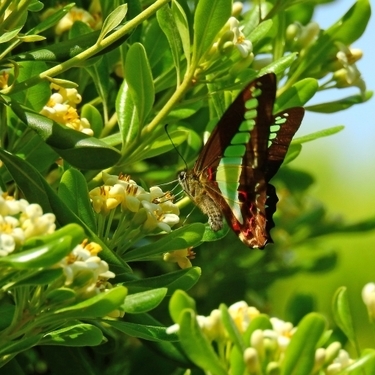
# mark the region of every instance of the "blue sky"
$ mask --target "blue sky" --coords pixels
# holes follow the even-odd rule
[[[307,163],[310,170],[316,177],[320,186],[318,190],[319,196],[332,197],[333,207],[341,208],[340,202],[347,201],[353,198],[353,209],[350,214],[354,220],[370,216],[371,211],[373,216],[375,205],[375,98],[373,97],[367,102],[333,114],[317,114],[307,112],[301,128],[298,135],[303,135],[322,129],[338,125],[345,125],[345,129],[336,135],[305,144],[302,154],[296,161],[296,166],[304,167]],[[363,58],[356,63],[367,85],[367,90],[375,91],[375,53],[374,44],[375,20],[373,15],[370,20],[367,29],[360,39],[351,46],[363,50]],[[322,29],[326,29],[341,17],[354,4],[355,0],[339,0],[332,4],[318,6],[314,19]],[[332,90],[324,93],[326,97],[321,93],[318,101],[314,97],[314,102],[331,101],[358,93],[357,87],[348,89]],[[375,7],[375,1],[371,1],[371,6]],[[323,166],[326,171],[321,171]]]

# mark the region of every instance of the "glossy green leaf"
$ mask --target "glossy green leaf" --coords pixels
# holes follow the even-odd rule
[[[302,106],[312,98],[316,93],[319,87],[318,81],[312,78],[308,78],[300,81],[294,85],[277,98],[275,105],[274,112],[278,113],[286,109],[296,107]]]
[[[167,292],[167,288],[160,288],[156,289],[151,289],[148,291],[136,293],[134,294],[130,294],[126,297],[125,302],[122,307],[126,313],[138,314],[147,312],[157,307],[165,297]]]
[[[195,223],[177,229],[169,233],[159,240],[155,242],[133,250],[128,252],[122,257],[126,262],[133,261],[137,261],[151,256],[168,252],[175,250],[188,248],[197,244],[201,239],[203,235],[204,227],[201,223]]]
[[[221,313],[221,316],[222,322],[229,336],[229,338],[240,352],[243,353],[245,349],[245,344],[243,339],[233,319],[229,313],[227,306],[224,304],[220,304],[219,309]]]
[[[0,258],[0,265],[9,266],[16,269],[44,268],[53,266],[70,253],[72,249],[71,244],[72,237],[68,236],[64,236],[56,240],[30,250],[23,251]]]
[[[160,8],[156,14],[159,25],[162,30],[166,36],[171,50],[173,59],[177,74],[178,82],[180,82],[180,63],[182,51],[182,46],[177,27],[175,20],[173,16],[172,11],[168,4],[164,6],[165,7]]]
[[[137,155],[139,159],[138,160],[146,159],[154,157],[165,153],[173,149],[173,144],[177,146],[184,142],[188,136],[188,130],[183,130],[179,129],[169,133],[170,138],[168,138],[168,134],[164,133],[151,143],[146,144],[143,150],[139,150],[140,153]]]
[[[40,285],[47,285],[51,283],[63,275],[63,269],[61,268],[57,268],[53,269],[47,269],[41,270],[36,273],[32,274],[29,276],[23,277],[20,281],[16,281],[12,286],[11,288],[27,285],[31,285],[35,286]]]
[[[263,68],[259,71],[258,76],[261,76],[265,74],[270,72],[274,72],[277,75],[282,75],[292,64],[296,59],[298,54],[296,53],[292,53],[290,54],[285,56],[275,61]]]
[[[1,315],[0,324],[0,329],[1,331],[7,328],[11,325],[16,309],[16,308],[13,301],[7,301],[3,300],[5,299],[4,297],[0,304],[0,317]]]
[[[33,110],[39,112],[48,101],[50,97],[51,92],[48,81],[44,80],[39,80],[36,85],[26,88],[22,91],[9,94],[12,100],[16,101],[18,105],[23,105],[27,106],[29,110]],[[24,62],[19,62],[19,74],[16,78],[16,84],[22,82],[26,81],[32,77],[37,76],[41,73],[47,69],[46,63],[41,61],[28,61]]]
[[[347,287],[340,287],[335,293],[332,303],[332,309],[334,320],[337,325],[344,333],[353,345],[355,345],[355,333],[353,323],[353,318],[351,313],[350,308],[347,291]]]
[[[150,340],[146,343],[151,349],[160,355],[166,358],[170,359],[181,366],[187,368],[191,366],[191,363],[184,354],[179,345],[174,343],[174,341],[178,340],[178,336],[174,333],[167,333],[166,328],[157,320],[149,314],[145,313],[146,314],[128,314],[125,316],[126,322],[132,323],[138,325],[164,328],[165,330],[159,330],[154,332],[153,334],[155,338],[159,337],[162,339],[165,335],[165,340]]]
[[[112,11],[104,21],[103,24],[100,34],[97,41],[97,44],[100,44],[103,39],[104,39],[106,35],[119,25],[124,19],[127,13],[128,8],[128,4],[122,4]]]
[[[34,334],[33,336],[26,338],[24,338],[6,343],[3,343],[0,348],[0,357],[19,353],[31,348],[39,343],[42,338],[43,334]]]
[[[223,238],[229,233],[230,229],[226,222],[225,222],[222,229],[221,229],[217,231],[213,231],[208,223],[207,224],[206,223],[204,228],[205,228],[204,234],[202,238],[202,242],[212,242],[217,241]]]
[[[53,289],[47,293],[46,297],[47,297],[51,305],[56,305],[61,304],[65,305],[69,303],[70,301],[74,303],[77,296],[76,292],[72,289],[63,287],[57,289]]]
[[[144,47],[139,43],[134,43],[129,49],[126,57],[125,68],[125,78],[129,86],[129,89],[136,108],[140,124],[144,125],[151,110],[154,102],[154,88],[151,70]]]
[[[106,320],[106,323],[120,331],[130,336],[152,341],[178,341],[178,338],[176,334],[168,334],[166,331],[166,327],[149,325],[138,324],[122,321]]]
[[[186,14],[183,8],[177,1],[172,1],[172,13],[181,41],[184,54],[189,66],[191,49],[189,26]]]
[[[129,294],[133,293],[137,293],[157,288],[167,288],[167,295],[171,295],[178,289],[186,291],[196,284],[199,279],[201,275],[201,269],[198,267],[190,267],[192,268],[183,269],[173,272],[168,273],[158,276],[151,277],[127,282],[123,283],[124,286],[128,288]]]
[[[286,349],[284,361],[282,363],[281,375],[310,375],[314,366],[315,360],[315,352],[317,348],[317,345],[325,329],[326,323],[325,319],[320,315],[316,313],[311,313],[304,317],[298,326],[297,330],[292,337],[290,343]]]
[[[139,118],[137,115],[137,111],[134,102],[130,93],[129,87],[125,79],[118,92],[116,100],[116,110],[119,127],[122,140],[123,147],[133,142],[139,137],[140,133],[140,127]]]
[[[92,206],[89,196],[89,192],[86,181],[82,173],[72,167],[66,171],[64,173],[61,179],[58,191],[58,195],[62,201],[64,201],[71,211],[75,213],[92,231],[96,231],[96,223]]]
[[[215,41],[216,36],[228,20],[231,14],[232,2],[231,0],[200,0],[197,4],[194,20],[194,32],[193,55],[194,61],[197,63],[211,47]]]
[[[102,169],[113,165],[119,160],[120,154],[115,148],[110,147],[99,139],[91,137],[62,125],[60,125],[48,118],[20,106],[16,102],[12,100],[9,105],[19,118],[23,122],[38,133],[46,143],[52,147],[58,154],[72,165],[81,169]]]
[[[99,137],[103,129],[104,125],[102,116],[97,108],[90,104],[87,103],[82,106],[81,113],[81,118],[86,118],[90,124],[92,131],[93,129],[94,135],[95,137]]]
[[[80,243],[85,239],[85,233],[81,226],[74,223],[73,223],[63,226],[65,227],[60,228],[52,233],[32,237],[26,240],[23,246],[23,249],[28,250],[39,246],[44,245],[57,240],[63,237],[69,236],[72,240],[72,245],[75,246]]]
[[[373,371],[375,367],[375,350],[370,348],[364,350],[360,358],[356,359],[354,363],[350,364],[346,367],[345,366],[345,371],[347,374],[354,375],[371,374]]]
[[[8,42],[15,38],[18,35],[19,31],[24,27],[22,26],[3,33],[0,37],[0,44]]]
[[[327,35],[333,39],[341,42],[346,45],[349,45],[356,41],[362,35],[366,28],[371,14],[371,8],[369,0],[357,0],[344,16],[340,19],[334,24],[325,31],[324,34]]]
[[[62,328],[58,330],[47,333],[40,342],[39,345],[50,345],[79,347],[82,346],[95,346],[99,345],[103,342],[104,338],[102,331],[97,327],[93,325],[80,323],[75,325]]]
[[[169,312],[172,319],[175,323],[178,323],[180,318],[181,313],[186,309],[192,310],[196,311],[196,307],[195,300],[189,296],[188,295],[188,294],[183,291],[179,290],[177,290],[172,296],[169,303]]]
[[[60,316],[61,319],[75,319],[94,318],[106,316],[108,314],[119,308],[124,302],[127,292],[126,287],[119,286],[102,293],[95,296],[77,304],[54,311],[54,314]]]
[[[343,130],[344,126],[340,125],[342,126],[337,126],[318,131],[305,136],[298,137],[293,139],[292,141],[292,145],[302,144],[303,143],[312,141],[317,139],[335,134]]]
[[[263,39],[268,33],[271,29],[273,25],[273,20],[269,19],[258,24],[255,28],[247,37],[247,39],[251,41],[253,45],[255,45]]]
[[[167,56],[170,54],[168,41],[165,35],[161,29],[156,19],[151,19],[149,25],[145,31],[144,40],[144,46],[147,53],[148,58],[151,68],[154,69],[159,66],[157,64],[163,64],[166,60]],[[171,66],[171,70],[175,77],[175,72],[174,67]],[[156,77],[156,81],[161,78]]]
[[[315,105],[307,106],[306,109],[313,112],[324,113],[332,113],[347,109],[354,105],[366,102],[373,97],[373,91],[367,91],[364,96],[360,95],[355,95],[344,98],[339,100]]]
[[[217,375],[227,375],[228,373],[221,362],[208,339],[201,330],[196,319],[194,311],[187,309],[181,313],[179,321],[179,336],[181,345],[188,358],[200,368],[207,372]]]

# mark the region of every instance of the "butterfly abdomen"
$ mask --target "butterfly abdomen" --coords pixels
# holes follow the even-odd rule
[[[188,172],[184,171],[179,174],[179,181],[182,187],[192,200],[201,210],[205,214],[209,217],[208,223],[213,231],[217,231],[223,228],[223,215],[220,209],[218,204],[208,195],[204,185],[200,182],[198,178],[193,172]]]

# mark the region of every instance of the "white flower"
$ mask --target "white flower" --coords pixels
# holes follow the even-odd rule
[[[365,304],[367,308],[370,319],[374,320],[375,318],[375,283],[367,283],[362,290],[362,299]]]
[[[249,324],[252,319],[260,314],[258,310],[253,307],[249,307],[245,301],[239,301],[229,306],[228,310],[237,327],[241,333],[245,331]]]
[[[106,283],[109,278],[114,278],[115,274],[109,270],[109,265],[96,254],[101,251],[101,247],[95,243],[88,243],[85,241],[81,244],[76,246],[69,255],[58,264],[63,267],[64,273],[66,278],[65,283],[68,286],[82,288],[85,294],[98,293],[105,288],[101,287]]]

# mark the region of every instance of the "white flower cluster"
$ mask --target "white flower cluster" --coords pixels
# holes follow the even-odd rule
[[[164,193],[160,187],[154,186],[148,191],[137,185],[135,181],[131,180],[129,176],[123,175],[117,176],[108,174],[103,171],[102,176],[104,182],[103,186],[95,188],[89,192],[95,212],[99,213],[106,214],[120,206],[122,210],[138,214],[140,218],[144,217],[144,220],[140,220],[143,232],[151,232],[158,228],[163,231],[170,232],[172,226],[179,222],[179,208],[173,203],[171,193]]]
[[[250,341],[244,353],[244,359],[248,372],[252,374],[259,374],[261,368],[267,368],[266,373],[271,373],[271,370],[279,368],[285,356],[285,353],[293,335],[298,329],[290,323],[273,317],[269,319],[273,329],[257,329],[251,334]],[[342,349],[340,342],[333,342],[326,348],[317,348],[315,356],[315,366],[312,374],[318,373],[328,375],[338,374],[349,365],[354,362],[346,351]],[[225,343],[229,340],[229,336],[222,321],[222,314],[220,310],[214,309],[209,316],[198,315],[197,318],[198,323],[203,332],[210,341],[216,341],[220,346],[220,343]],[[252,320],[261,314],[255,307],[248,306],[246,302],[241,301],[229,306],[228,311],[236,326],[241,335],[245,333]],[[178,323],[166,329],[168,333],[173,333],[178,332],[179,328]],[[264,364],[265,359],[268,362]]]
[[[76,108],[76,105],[80,103],[82,99],[75,88],[67,89],[53,83],[50,84],[51,89],[57,91],[52,94],[48,102],[43,108],[40,113],[56,122],[88,135],[93,136],[93,130],[91,129],[89,121],[85,118],[80,118]]]
[[[0,256],[5,256],[11,253],[18,248],[28,239],[35,236],[51,233],[55,231],[55,215],[50,213],[44,214],[39,204],[30,204],[24,199],[17,200],[0,191]]]
[[[94,242],[88,243],[86,239],[82,244],[76,246],[69,255],[64,258],[59,264],[63,268],[65,276],[65,285],[75,289],[79,289],[83,290],[85,295],[89,296],[93,294],[97,294],[111,287],[107,280],[115,277],[115,274],[109,270],[108,264],[97,255],[102,250],[100,246]]]

